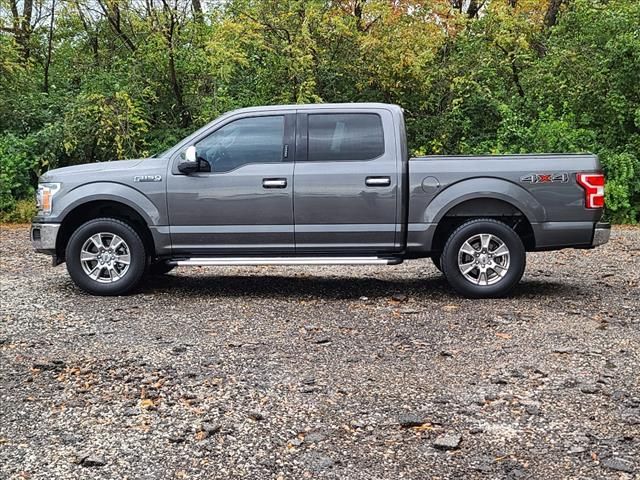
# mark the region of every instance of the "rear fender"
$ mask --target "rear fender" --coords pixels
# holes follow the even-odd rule
[[[503,201],[512,205],[520,210],[532,224],[546,221],[547,215],[543,206],[536,200],[534,196],[521,186],[502,179],[485,177],[466,180],[456,183],[446,188],[435,197],[428,205],[424,213],[424,222],[428,224],[436,224],[452,209],[463,202],[475,199],[495,199]]]

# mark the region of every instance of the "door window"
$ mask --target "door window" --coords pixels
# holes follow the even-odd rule
[[[196,144],[197,155],[199,160],[205,164],[203,170],[209,170],[215,173],[228,172],[248,163],[266,163],[281,162],[283,158],[284,116],[264,116],[239,119],[225,125]]]
[[[371,113],[347,113],[343,114],[309,114],[308,119],[308,161],[341,161],[370,160],[380,156],[384,153],[384,137],[381,119],[379,115]]]

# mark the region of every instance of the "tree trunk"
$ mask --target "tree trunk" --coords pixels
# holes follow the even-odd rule
[[[94,65],[97,67],[99,64],[99,45],[98,36],[95,30],[87,19],[78,1],[73,2],[84,29],[85,33],[87,34],[88,42],[91,48],[94,60]]]
[[[13,31],[12,29],[16,41],[22,51],[22,56],[26,63],[30,56],[30,47],[31,35],[33,28],[31,23],[33,12],[33,0],[24,0],[22,13],[21,15],[18,9],[18,0],[10,0],[10,6],[12,15]]]
[[[178,79],[175,63],[173,48],[170,45],[169,56],[169,65],[170,81],[176,102],[176,106],[180,116],[180,125],[184,128],[189,126],[191,122],[191,115],[184,103],[181,86]]]
[[[557,23],[558,15],[561,6],[564,0],[549,0],[548,7],[544,19],[544,23],[547,28],[553,27]]]
[[[476,0],[470,0],[470,2],[466,13],[469,18],[473,18],[477,17],[478,13],[483,6],[485,5],[486,1],[486,0],[482,1]]]
[[[168,49],[168,67],[171,87],[176,101],[176,106],[179,113],[181,127],[188,127],[191,122],[191,116],[184,102],[182,90],[182,87],[179,81],[175,64],[174,37],[177,25],[177,21],[174,12],[165,0],[163,0],[163,9],[169,20],[164,30],[166,40]]]
[[[204,21],[204,17],[203,12],[202,5],[200,0],[192,0],[192,6],[195,20],[201,23]]]
[[[129,37],[129,36],[125,34],[121,27],[120,15],[120,11],[118,5],[114,3],[113,10],[110,10],[103,0],[98,0],[98,3],[112,28],[119,38],[120,37],[125,44],[132,52],[136,52],[136,46]]]
[[[44,82],[43,89],[45,93],[49,93],[49,73],[52,57],[53,30],[54,27],[55,15],[56,0],[52,0],[51,12],[51,16],[48,35],[47,52],[44,68]]]

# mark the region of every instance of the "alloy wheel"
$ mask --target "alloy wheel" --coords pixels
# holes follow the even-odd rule
[[[466,280],[476,285],[492,285],[501,281],[508,271],[511,257],[510,252],[504,241],[494,234],[482,233],[473,235],[464,242],[460,248],[458,254],[458,268]]]
[[[101,232],[93,235],[86,240],[83,245],[80,254],[80,258],[82,269],[89,277],[98,282],[103,283],[112,283],[116,282],[125,276],[129,268],[131,261],[130,249],[126,242],[119,236],[115,234],[107,232]]]

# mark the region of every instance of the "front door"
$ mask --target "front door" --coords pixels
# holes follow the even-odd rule
[[[168,206],[173,254],[178,255],[257,255],[290,254],[294,251],[293,210],[293,163],[289,153],[289,141],[294,129],[294,114],[266,114],[232,117],[213,132],[197,140],[195,145],[200,166],[199,171],[188,175],[181,174],[174,167],[168,181]]]
[[[383,108],[375,112],[370,109],[362,111],[355,109],[333,111],[323,109],[316,111],[301,110],[298,114],[298,129],[294,183],[294,206],[296,249],[297,253],[308,254],[315,252],[322,254],[388,253],[394,251],[398,204],[398,170],[392,114]]]

